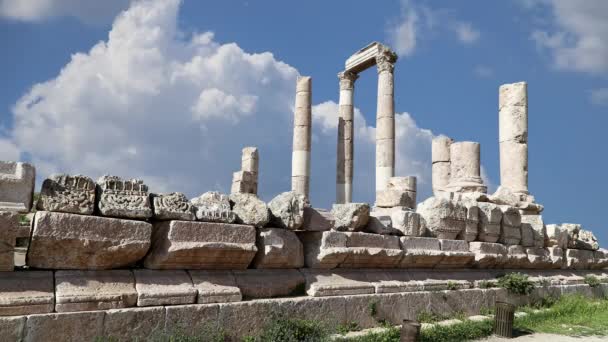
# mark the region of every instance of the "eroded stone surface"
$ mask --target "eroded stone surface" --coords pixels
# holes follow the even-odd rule
[[[0,279],[0,316],[26,315],[29,314],[54,312],[54,288],[53,273],[50,271],[28,271],[26,272],[12,272],[4,273]]]
[[[422,237],[406,237],[400,237],[400,244],[405,254],[400,263],[400,268],[434,268],[445,257],[445,253],[441,251],[439,239]]]
[[[233,271],[237,285],[241,291],[244,298],[262,298],[283,297],[291,295],[304,295],[304,277],[297,269],[281,269],[279,270],[251,270]]]
[[[0,211],[0,271],[13,271],[15,263],[15,249],[16,239],[19,234],[20,226],[20,214],[12,211]]]
[[[113,309],[105,311],[105,316],[103,322],[103,338],[119,341],[153,341],[158,338],[165,326],[165,308],[161,306],[160,307],[138,308]]]
[[[499,267],[505,263],[507,258],[508,250],[504,245],[496,243],[484,242],[480,242],[476,241],[469,243],[469,250],[475,255],[474,260],[474,266],[478,268],[492,268]]]
[[[279,194],[268,203],[268,208],[270,212],[270,222],[273,227],[284,228],[284,229],[295,230],[300,229],[304,221],[304,210],[305,206],[308,206],[305,195],[297,193],[294,191],[290,191]]]
[[[119,177],[106,175],[97,180],[97,208],[102,216],[125,218],[146,219],[152,217],[152,209],[149,196],[148,187],[139,179],[124,180]]]
[[[183,193],[176,192],[168,194],[153,195],[153,206],[154,218],[160,220],[185,220],[189,221],[195,219],[194,208]]]
[[[563,249],[559,247],[547,247],[552,264],[552,268],[558,269],[564,267],[564,249]]]
[[[416,204],[416,192],[414,191],[401,190],[399,189],[388,188],[376,192],[376,206],[379,207],[389,208],[397,206],[402,206],[408,208],[415,208]]]
[[[333,204],[332,209],[332,214],[335,220],[334,229],[340,231],[362,231],[367,224],[369,220],[370,208],[368,203],[347,203],[345,204]]]
[[[51,269],[108,269],[129,266],[142,259],[150,247],[152,225],[147,222],[63,213],[40,211],[35,214],[32,237],[27,256],[27,265],[33,267]]]
[[[264,228],[258,230],[256,244],[258,251],[253,261],[253,266],[260,269],[265,268],[281,268],[283,269],[304,267],[304,256],[302,244],[294,232],[288,230],[277,228]]]
[[[155,306],[185,304],[191,304],[196,302],[197,291],[193,286],[191,278],[185,270],[155,270],[137,269],[133,271],[135,278],[135,286],[137,293],[137,306]]]
[[[301,229],[307,231],[325,231],[329,230],[333,228],[335,224],[335,219],[330,211],[324,209],[314,208],[308,206],[304,208],[304,221]]]
[[[35,168],[31,164],[19,162],[5,161],[0,161],[0,211],[6,211],[29,212],[32,207],[35,181]]]
[[[345,270],[336,270],[332,271],[316,270],[303,269],[302,272],[305,278],[306,284],[306,293],[310,296],[316,297],[331,296],[337,296],[361,294],[369,294],[374,293],[375,289],[373,284],[367,281],[367,278],[360,272]]]
[[[458,238],[459,239],[464,240],[468,242],[475,241],[479,233],[479,207],[476,201],[465,201],[464,204],[467,210],[467,212],[464,231],[462,231]]]
[[[370,222],[366,228],[367,231],[383,234],[379,230],[375,230],[370,227],[371,223],[371,217],[379,217],[386,216],[390,217],[390,229],[382,230],[386,234],[412,236],[420,236],[420,214],[408,208],[403,207],[385,208],[379,208],[375,207],[370,214]]]
[[[599,246],[597,239],[593,233],[588,230],[582,229],[581,225],[577,224],[564,223],[560,227],[568,232],[568,249],[574,249],[597,250]]]
[[[493,243],[497,242],[500,236],[501,230],[502,212],[500,208],[496,205],[492,203],[484,202],[479,202],[478,206],[480,210],[479,213],[480,222],[478,239],[483,242]]]
[[[532,244],[531,246],[540,248],[545,247],[546,240],[548,239],[547,232],[543,219],[541,215],[531,214],[522,214],[521,217],[522,241],[523,239],[524,230],[531,231],[532,235]]]
[[[25,329],[26,321],[26,316],[14,316],[12,317],[0,317],[0,333],[5,341],[23,341],[23,334]]]
[[[521,215],[517,209],[513,207],[509,206],[499,206],[503,214],[501,224],[501,234],[499,240],[499,242],[508,246],[512,245],[516,245],[520,244],[521,238]]]
[[[465,225],[467,214],[467,210],[465,206],[456,202],[437,197],[431,197],[418,205],[417,211],[424,220],[424,225],[434,237],[445,239],[454,239],[465,229]]]
[[[474,260],[474,254],[469,251],[469,247],[467,242],[463,240],[453,240],[439,239],[440,245],[441,250],[445,255],[437,265],[436,268],[467,268]]]
[[[608,268],[608,250],[601,248],[595,251],[594,252],[594,263],[589,267],[592,269],[601,269]]]
[[[87,176],[79,175],[54,174],[44,180],[37,205],[37,210],[48,211],[63,212],[89,215],[93,214],[95,206],[95,184],[93,180]]]
[[[578,269],[576,270],[588,269],[590,265],[592,265],[594,261],[594,252],[589,250],[577,249],[567,249],[565,254],[566,258],[566,267],[570,269]]]
[[[241,301],[242,297],[241,291],[237,285],[235,277],[233,273],[229,271],[209,270],[188,270],[189,273],[192,279],[194,287],[197,289],[198,293],[197,303],[201,304],[216,303],[223,303],[228,302]]]
[[[93,341],[103,335],[103,325],[105,313],[102,311],[92,311],[90,312],[79,312],[29,315],[27,318],[24,341],[28,342],[51,341],[74,342],[89,341]]]
[[[527,268],[531,267],[529,258],[525,247],[518,245],[512,245],[507,247],[507,254],[504,265],[503,264],[504,268],[518,269],[519,268]]]
[[[558,247],[564,249],[568,248],[569,235],[567,229],[562,229],[561,225],[554,224],[550,224],[546,226],[547,234],[547,247]]]
[[[549,254],[548,250],[544,248],[533,247],[531,248],[526,248],[526,252],[528,256],[528,262],[529,260],[528,268],[541,269],[551,268],[553,263]]]
[[[250,225],[257,227],[264,227],[270,220],[270,215],[268,207],[264,202],[257,198],[257,196],[253,194],[237,193],[232,193],[230,196],[230,201],[232,206],[232,210],[236,218],[235,223]]]
[[[196,198],[192,198],[191,202],[196,212],[196,219],[200,221],[224,223],[233,223],[237,216],[232,212],[230,202],[229,196],[215,191],[211,191],[203,194]]]

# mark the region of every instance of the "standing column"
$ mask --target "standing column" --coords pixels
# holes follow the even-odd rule
[[[311,134],[311,77],[306,76],[302,76],[297,78],[294,120],[293,147],[292,158],[292,190],[299,194],[304,195],[307,199],[309,196],[310,168]]]
[[[376,192],[386,189],[387,184],[390,178],[394,176],[395,158],[395,124],[394,101],[394,64],[397,58],[396,54],[386,48],[376,59],[378,74],[377,120],[376,123]]]
[[[353,160],[354,154],[353,142],[354,136],[354,109],[353,105],[354,89],[354,83],[358,76],[356,73],[345,71],[338,74],[340,82],[339,115],[338,131],[337,154],[336,200],[336,203],[350,203],[352,200]]]
[[[445,190],[449,183],[450,179],[451,167],[450,146],[453,141],[451,138],[442,135],[432,139],[432,188],[435,196],[438,196],[439,193]]]
[[[510,189],[513,193],[528,194],[528,149],[527,145],[528,131],[528,114],[527,91],[527,83],[523,82],[508,84],[501,85],[499,89],[499,133],[500,155],[500,168],[501,186]]]
[[[447,188],[449,192],[477,192],[486,193],[487,189],[480,176],[480,144],[476,142],[466,142],[455,142],[450,145],[450,182]]]

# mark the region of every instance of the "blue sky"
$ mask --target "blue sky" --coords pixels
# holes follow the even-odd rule
[[[182,191],[193,197],[210,189],[228,191],[232,172],[239,168],[240,149],[248,144],[260,147],[260,193],[265,200],[290,187],[291,121],[296,75],[313,76],[314,124],[311,197],[315,206],[328,207],[335,197],[335,120],[338,97],[337,74],[348,56],[371,41],[381,41],[396,49],[400,57],[395,69],[397,128],[397,174],[419,176],[419,201],[430,195],[430,139],[437,134],[481,142],[483,170],[492,190],[500,183],[498,159],[498,86],[505,83],[527,80],[529,95],[529,188],[544,207],[545,223],[576,222],[594,231],[603,244],[608,245],[608,229],[603,219],[603,196],[606,192],[605,130],[608,126],[608,2],[602,0],[432,1],[387,1],[372,5],[367,1],[241,1],[111,0],[103,2],[64,0],[29,1],[0,0],[0,117],[1,123],[0,158],[30,160],[37,166],[40,179],[53,172],[83,173],[95,177],[108,173],[143,178],[155,191]],[[356,83],[355,104],[358,109],[356,139],[354,200],[373,202],[374,134],[376,99],[376,71],[368,69]]]

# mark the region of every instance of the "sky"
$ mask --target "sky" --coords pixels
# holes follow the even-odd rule
[[[603,197],[606,193],[608,97],[608,0],[576,0],[447,1],[397,0],[371,4],[367,1],[284,1],[104,0],[0,0],[0,159],[29,161],[37,167],[37,189],[46,176],[59,172],[88,175],[95,179],[104,174],[142,178],[153,192],[181,191],[192,197],[210,190],[229,192],[232,173],[240,168],[240,150],[247,145],[260,148],[260,195],[265,201],[290,188],[292,131],[295,84],[298,75],[312,76],[313,119],[311,201],[315,207],[330,207],[335,199],[338,83],[337,75],[350,55],[374,40],[391,46],[400,56],[395,67],[396,153],[396,176],[418,176],[418,202],[431,195],[431,139],[444,133],[458,141],[481,142],[482,175],[492,192],[500,184],[498,145],[498,87],[505,83],[528,81],[529,107],[529,190],[544,207],[544,223],[576,222],[595,232],[602,245],[608,246],[608,227],[603,216]],[[377,73],[372,68],[361,74],[355,85],[355,160],[353,201],[374,202],[375,124]]]

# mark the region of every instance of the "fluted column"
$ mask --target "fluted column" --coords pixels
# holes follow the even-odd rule
[[[353,160],[354,152],[353,144],[354,134],[354,109],[353,105],[354,89],[354,83],[358,76],[356,73],[346,71],[338,74],[340,82],[339,115],[338,131],[337,154],[336,200],[336,203],[350,203],[352,200]]]
[[[499,89],[499,133],[500,155],[500,168],[501,186],[510,189],[513,193],[528,194],[528,148],[527,144],[528,134],[528,110],[527,85],[524,81],[519,83],[507,84],[501,85]]]
[[[292,190],[309,198],[310,166],[311,142],[311,81],[311,77],[305,76],[301,76],[297,78],[294,120],[293,149],[292,154]]]
[[[377,118],[376,125],[376,192],[386,189],[387,184],[390,178],[394,176],[395,160],[395,124],[394,101],[394,64],[397,58],[395,53],[387,49],[376,58],[378,74]]]

